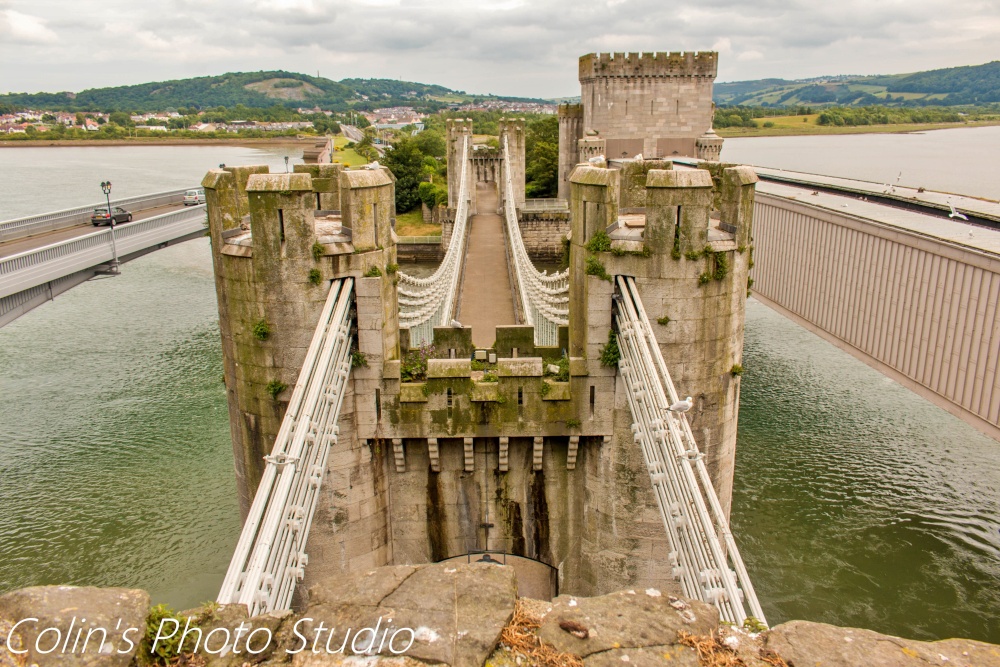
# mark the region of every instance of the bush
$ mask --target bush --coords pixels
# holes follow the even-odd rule
[[[605,266],[595,257],[591,256],[587,258],[585,265],[585,271],[586,275],[592,275],[611,282],[612,278],[607,272]]]
[[[609,332],[608,343],[601,349],[600,356],[600,361],[602,366],[611,367],[617,367],[621,357],[620,350],[617,341],[617,336],[613,330]]]
[[[380,277],[383,275],[381,269],[377,266],[374,265],[368,269],[363,275],[363,277]]]
[[[425,380],[427,371],[427,362],[429,358],[433,358],[435,353],[435,348],[430,345],[424,345],[419,348],[411,350],[406,354],[402,360],[400,368],[402,382],[412,382]]]
[[[266,385],[266,390],[273,400],[276,400],[278,395],[286,389],[287,389],[287,385],[279,380],[272,380]]]
[[[260,341],[265,341],[270,337],[271,331],[268,323],[265,318],[255,323],[252,329],[252,333],[255,338]]]
[[[593,235],[591,239],[587,242],[586,247],[590,252],[607,252],[611,250],[611,240],[607,233],[603,230],[600,230]]]
[[[309,271],[308,275],[308,279],[311,284],[315,286],[320,285],[322,281],[322,277],[320,271],[314,268]]]

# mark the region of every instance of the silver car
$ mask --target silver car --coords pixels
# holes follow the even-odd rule
[[[199,189],[193,189],[185,192],[183,199],[183,203],[185,206],[192,205],[204,204],[206,200],[204,191]]]

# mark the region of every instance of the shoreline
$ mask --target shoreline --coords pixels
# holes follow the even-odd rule
[[[0,148],[37,147],[62,147],[85,146],[105,147],[110,146],[167,146],[198,145],[209,146],[230,145],[251,147],[260,146],[276,146],[285,145],[306,146],[311,145],[318,137],[312,137],[304,139],[297,139],[293,137],[283,137],[279,138],[241,138],[228,139],[208,138],[204,139],[192,138],[178,138],[160,139],[156,138],[128,139],[85,139],[69,140],[65,139],[55,140],[41,139],[5,141],[0,139]]]
[[[806,123],[802,128],[777,127],[771,128],[751,128],[741,127],[719,128],[714,131],[723,139],[734,138],[777,137],[782,136],[820,136],[866,134],[898,134],[919,133],[937,130],[977,128],[981,127],[1000,126],[1000,120],[974,121],[958,123],[924,123],[848,126],[818,126]],[[767,119],[754,119],[761,123]]]

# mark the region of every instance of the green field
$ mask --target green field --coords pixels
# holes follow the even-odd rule
[[[411,211],[401,214],[396,214],[396,230],[397,236],[440,236],[442,233],[441,225],[424,223],[421,208],[417,207]]]
[[[848,126],[817,125],[818,114],[806,115],[781,116],[755,119],[758,124],[758,128],[738,127],[719,128],[715,131],[722,137],[742,137],[834,134],[897,133],[915,132],[939,129],[1000,125],[1000,120],[976,121],[949,123],[909,123]],[[764,127],[764,123],[772,123],[773,127]]]

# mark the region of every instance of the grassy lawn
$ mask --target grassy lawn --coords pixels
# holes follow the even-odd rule
[[[719,128],[715,131],[722,137],[745,137],[832,134],[895,133],[915,132],[940,129],[994,125],[1000,125],[1000,120],[946,123],[922,123],[851,126],[825,126],[816,124],[817,114],[803,116],[788,116],[754,119],[760,124],[758,128],[735,127]],[[774,123],[773,127],[763,127],[765,122]]]
[[[424,223],[422,215],[421,208],[417,207],[411,211],[401,214],[396,214],[396,234],[399,236],[440,236],[442,233],[441,225]]]
[[[351,141],[342,135],[334,136],[334,141],[335,151],[332,157],[332,161],[341,163],[349,167],[353,167],[367,164],[368,160],[358,154],[352,149],[344,148]]]

